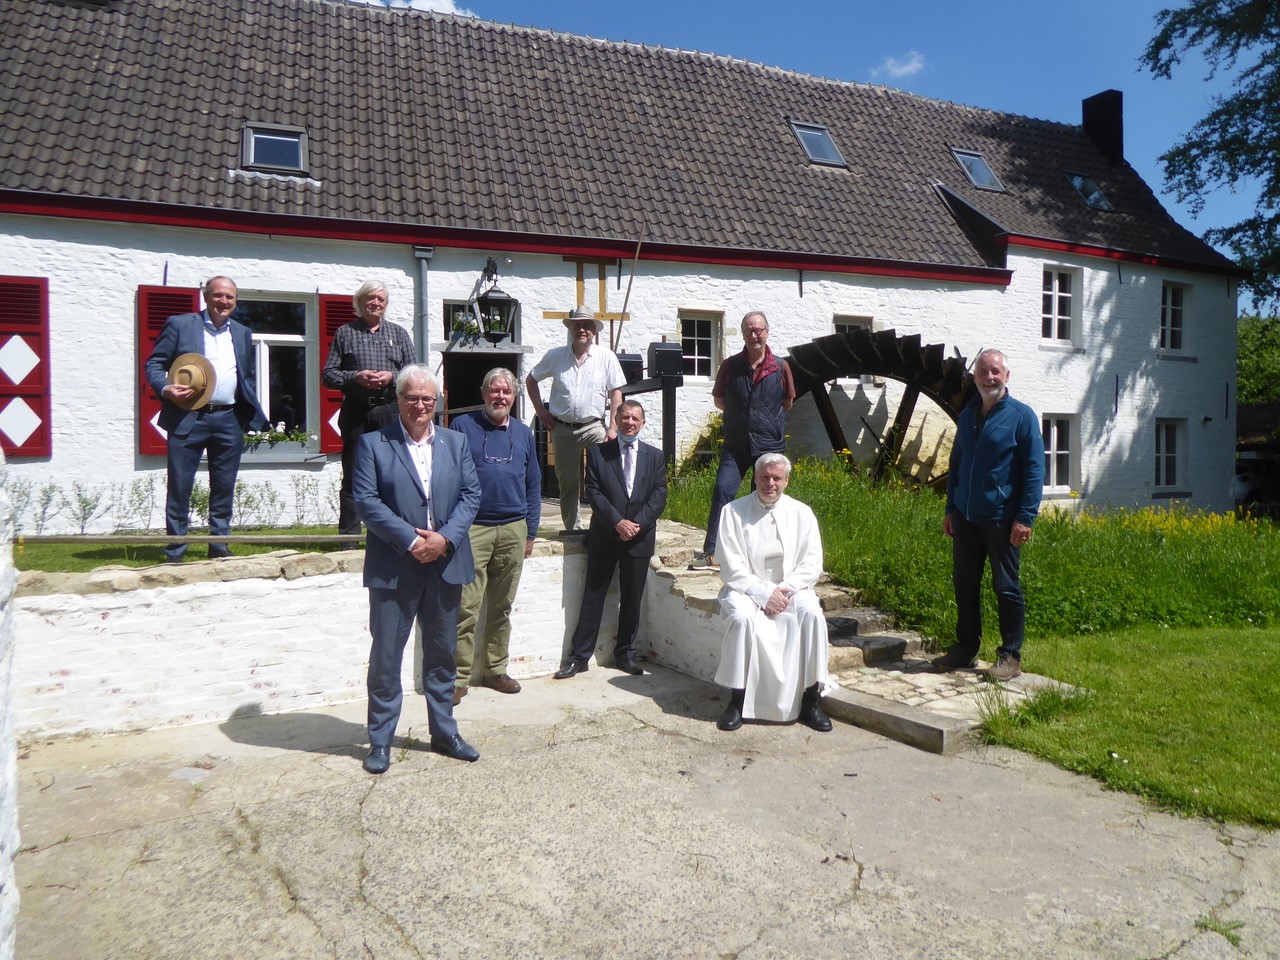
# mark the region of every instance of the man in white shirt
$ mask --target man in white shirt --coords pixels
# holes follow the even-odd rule
[[[730,689],[730,702],[717,725],[723,731],[737,730],[745,717],[773,721],[798,721],[820,732],[831,731],[832,724],[820,705],[821,690],[828,682],[827,624],[814,588],[822,572],[823,556],[817,520],[810,507],[784,495],[791,472],[791,462],[781,453],[765,453],[754,464],[756,490],[726,505],[721,512],[718,556],[723,586],[718,599],[726,630],[715,682]]]
[[[547,352],[526,377],[526,388],[537,417],[551,435],[564,531],[577,531],[582,456],[587,447],[616,438],[614,419],[622,397],[621,388],[626,381],[616,355],[595,341],[604,325],[590,312],[579,305],[564,322],[570,333],[570,343]],[[550,399],[544,404],[538,384],[547,377],[552,380]],[[607,413],[608,428],[602,422]]]

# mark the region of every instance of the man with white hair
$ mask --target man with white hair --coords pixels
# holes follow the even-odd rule
[[[342,438],[342,474],[339,502],[339,534],[358,536],[361,528],[352,493],[352,484],[357,443],[363,434],[381,429],[395,420],[397,411],[393,383],[396,373],[414,360],[413,344],[408,332],[397,323],[383,321],[390,300],[387,288],[378,281],[370,280],[362,284],[353,296],[353,305],[357,318],[343,325],[335,332],[330,351],[322,372],[325,387],[342,391],[343,401],[338,416],[338,429]]]
[[[1045,460],[1040,419],[1031,408],[1008,395],[1010,373],[1005,355],[997,349],[985,349],[976,357],[973,379],[977,394],[961,413],[951,453],[943,531],[952,540],[954,589],[957,608],[956,645],[932,662],[936,672],[948,672],[973,666],[980,649],[983,630],[980,594],[984,565],[990,563],[1001,637],[996,663],[988,675],[1002,682],[1019,676],[1025,624],[1025,600],[1019,578],[1020,548],[1029,541],[1042,496]]]
[[[754,464],[756,490],[724,506],[720,518],[720,574],[724,584],[718,599],[726,630],[715,682],[730,689],[730,701],[717,725],[724,731],[738,730],[744,718],[774,721],[798,721],[819,732],[831,731],[832,723],[821,707],[820,696],[828,678],[827,625],[814,588],[823,570],[823,554],[817,520],[810,507],[784,495],[791,472],[791,462],[781,453],[765,453]]]

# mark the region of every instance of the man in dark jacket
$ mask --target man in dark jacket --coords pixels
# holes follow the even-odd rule
[[[943,531],[953,542],[953,581],[958,612],[956,646],[932,662],[936,671],[947,672],[972,666],[981,646],[982,630],[980,591],[984,562],[990,561],[993,591],[996,595],[1001,638],[996,665],[988,672],[997,680],[1011,680],[1021,672],[1020,653],[1024,637],[1025,601],[1019,578],[1020,547],[1029,540],[1043,491],[1044,453],[1039,416],[1029,407],[1008,394],[1009,371],[1004,353],[989,348],[978,355],[973,376],[977,394],[960,416],[951,455]]]
[[[781,452],[785,449],[786,412],[795,400],[795,387],[789,366],[775,356],[767,344],[769,333],[768,321],[763,312],[751,311],[744,316],[741,326],[745,349],[721,362],[712,393],[714,405],[723,412],[722,444],[703,550],[695,555],[689,570],[719,570],[715,554],[721,509],[736,499],[743,477],[761,454]]]

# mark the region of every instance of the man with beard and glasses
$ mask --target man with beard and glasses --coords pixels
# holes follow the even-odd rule
[[[990,562],[1001,637],[996,663],[988,672],[995,680],[1010,680],[1020,674],[1025,622],[1025,600],[1019,578],[1020,548],[1029,541],[1042,496],[1044,472],[1044,453],[1040,419],[1032,409],[1008,394],[1010,372],[1003,352],[986,348],[976,358],[973,380],[978,393],[960,414],[950,460],[943,533],[952,540],[954,589],[957,606],[956,645],[932,662],[936,672],[948,672],[973,666],[982,641],[981,582],[985,563]]]
[[[511,629],[510,616],[525,560],[531,555],[540,520],[541,504],[541,482],[532,429],[510,415],[518,380],[511,370],[495,367],[482,380],[483,409],[456,416],[449,425],[467,438],[481,488],[480,509],[469,531],[476,578],[463,591],[456,652],[457,676],[453,700],[457,705],[473,684],[509,694],[519,693],[521,685],[507,674]],[[477,629],[483,602],[485,611],[483,639],[477,651]]]

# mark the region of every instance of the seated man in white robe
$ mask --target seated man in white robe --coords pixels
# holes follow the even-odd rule
[[[731,689],[730,702],[717,725],[722,731],[738,730],[744,718],[774,721],[796,721],[823,733],[832,730],[832,723],[821,707],[820,694],[828,679],[827,625],[814,586],[822,573],[823,555],[817,521],[810,507],[784,495],[791,472],[791,462],[780,453],[765,453],[755,462],[755,491],[726,505],[722,510],[717,555],[724,585],[718,597],[726,628],[716,682]]]

